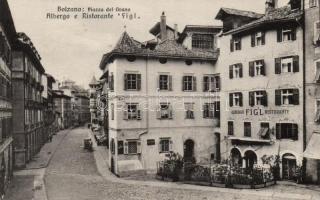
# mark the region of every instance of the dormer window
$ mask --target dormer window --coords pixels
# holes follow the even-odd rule
[[[209,49],[213,49],[214,45],[214,36],[211,34],[193,34],[192,37],[192,48]]]

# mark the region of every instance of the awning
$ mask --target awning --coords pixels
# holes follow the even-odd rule
[[[303,154],[304,157],[312,159],[320,159],[320,153],[319,149],[320,143],[320,133],[313,133],[309,142],[307,145],[307,147]]]
[[[262,137],[266,137],[266,136],[268,132],[269,128],[261,128],[258,134],[259,135]]]
[[[240,144],[238,145],[243,144],[271,144],[271,140],[263,139],[250,138],[246,137],[229,137],[228,139],[234,144]]]

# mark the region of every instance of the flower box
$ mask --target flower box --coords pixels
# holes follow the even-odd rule
[[[233,188],[240,189],[252,189],[252,186],[250,185],[234,184],[233,183]]]

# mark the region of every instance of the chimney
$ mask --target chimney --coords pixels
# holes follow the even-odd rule
[[[278,4],[278,0],[266,0],[266,4],[265,2],[266,7],[265,12],[268,13],[269,11],[274,9],[277,8]]]
[[[174,39],[176,39],[177,41],[178,37],[178,25],[176,24],[174,24]]]
[[[167,35],[166,24],[166,17],[164,12],[163,11],[160,19],[160,38],[162,41],[166,39],[167,39]]]

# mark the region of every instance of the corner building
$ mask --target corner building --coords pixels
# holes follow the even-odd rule
[[[157,162],[162,161],[167,153],[172,151],[184,156],[185,160],[192,160],[198,163],[209,163],[211,158],[220,159],[220,152],[219,145],[215,145],[220,138],[220,92],[220,74],[216,72],[215,64],[218,57],[218,52],[214,40],[221,27],[204,26],[186,27],[182,33],[177,32],[177,26],[171,27],[166,24],[166,19],[163,13],[160,21],[150,31],[156,38],[145,42],[139,42],[133,39],[125,32],[122,35],[113,50],[103,56],[100,67],[108,81],[104,86],[104,93],[108,93],[108,110],[110,165],[111,171],[120,176],[124,176],[142,172],[155,173],[157,168]]]
[[[293,179],[296,167],[302,165],[303,155],[303,92],[303,30],[301,26],[303,22],[303,13],[300,5],[293,2],[283,7],[277,7],[277,1],[267,0],[265,14],[260,14],[249,11],[221,8],[215,19],[223,21],[223,32],[220,37],[220,44],[221,54],[217,65],[221,73],[223,89],[221,93],[221,132],[226,139],[221,144],[222,152],[228,152],[222,156],[226,159],[230,158],[233,163],[250,169],[255,165],[263,165],[261,158],[265,155],[270,156],[279,156],[281,161],[280,172],[281,179]]]

